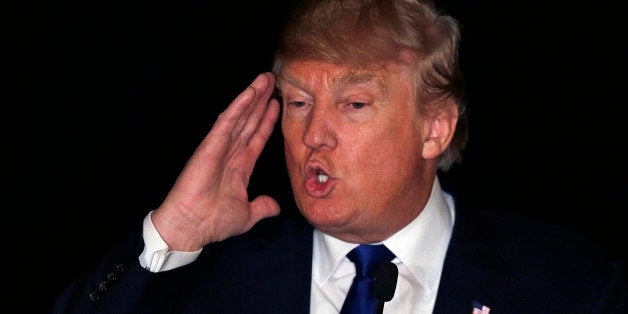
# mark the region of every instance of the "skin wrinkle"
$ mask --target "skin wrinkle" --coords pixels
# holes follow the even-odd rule
[[[327,87],[328,91],[340,89],[344,87],[375,82],[382,90],[386,90],[386,82],[381,79],[371,72],[357,71],[350,71],[339,78],[331,78],[332,83],[327,85],[332,87]],[[308,86],[303,81],[293,76],[288,73],[282,72],[277,78],[278,87],[285,83],[304,90],[308,92],[308,94],[313,94],[304,86]]]

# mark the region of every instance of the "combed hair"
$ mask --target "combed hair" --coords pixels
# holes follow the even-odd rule
[[[460,39],[460,28],[456,19],[437,10],[432,0],[308,0],[297,9],[285,26],[276,51],[273,72],[279,74],[285,61],[318,61],[362,69],[366,65],[377,65],[387,61],[407,63],[409,53],[413,62],[417,99],[421,110],[426,110],[427,104],[438,104],[440,99],[453,99],[457,105],[459,114],[458,124],[452,142],[441,157],[439,166],[440,170],[447,170],[455,163],[461,161],[461,152],[466,144],[468,135],[462,75],[458,64],[458,50]]]

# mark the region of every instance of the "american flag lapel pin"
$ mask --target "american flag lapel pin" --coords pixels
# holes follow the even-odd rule
[[[477,301],[473,301],[473,309],[472,314],[489,314],[490,310],[490,308]]]

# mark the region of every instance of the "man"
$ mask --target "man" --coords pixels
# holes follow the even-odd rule
[[[64,291],[53,308],[54,313],[343,313],[349,305],[358,266],[351,252],[360,244],[385,245],[398,272],[392,300],[385,303],[385,313],[624,313],[625,290],[618,264],[605,257],[599,249],[575,235],[503,213],[464,209],[455,202],[455,196],[441,187],[440,175],[459,159],[466,140],[462,81],[457,59],[459,32],[456,20],[439,12],[430,1],[402,0],[321,0],[306,3],[295,13],[282,34],[272,73],[261,73],[226,109],[194,152],[161,206],[147,215],[140,230]],[[261,195],[249,201],[247,187],[253,168],[281,113],[286,162],[295,203],[305,220],[281,214],[278,201]],[[279,99],[272,98],[276,87]]]

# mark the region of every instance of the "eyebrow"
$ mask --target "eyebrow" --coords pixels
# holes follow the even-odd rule
[[[370,72],[357,72],[351,71],[344,74],[340,77],[332,81],[332,86],[335,88],[343,87],[374,82],[379,86],[383,88],[387,85],[384,82],[379,76],[374,73]],[[303,87],[305,85],[302,81],[295,77],[289,74],[283,73],[278,76],[277,83],[282,82],[295,86],[299,87]]]
[[[300,80],[299,80],[293,76],[290,75],[282,72],[282,73],[277,76],[276,84],[278,88],[280,83],[284,82],[290,85],[297,86],[301,86],[303,85]]]
[[[333,87],[342,87],[352,85],[364,84],[367,83],[374,82],[380,86],[384,86],[383,81],[375,74],[371,72],[355,72],[351,71],[338,78],[333,81]]]

